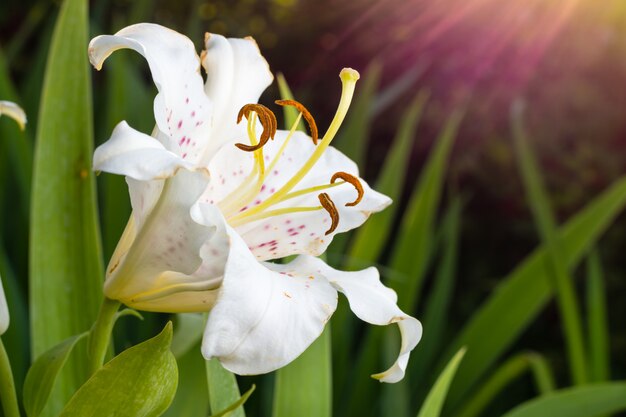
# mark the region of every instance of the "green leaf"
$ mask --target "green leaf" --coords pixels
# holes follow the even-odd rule
[[[169,406],[175,396],[178,380],[178,374],[176,361],[169,348],[172,340],[172,325],[170,321],[160,334],[138,345],[131,347],[107,363],[99,370],[76,392],[62,412],[59,417],[105,417],[114,416],[137,417],[156,417],[162,415]]]
[[[582,324],[578,302],[571,278],[565,264],[561,242],[556,232],[556,224],[547,193],[541,177],[540,169],[533,155],[525,132],[522,123],[522,105],[519,101],[513,108],[512,114],[513,134],[518,164],[536,225],[547,248],[548,274],[555,291],[566,340],[570,371],[573,380],[577,385],[587,382],[586,356],[584,347]]]
[[[548,251],[544,245],[536,250],[507,277],[502,280],[489,299],[474,314],[469,322],[450,346],[448,353],[444,358],[449,357],[461,346],[468,346],[467,358],[460,367],[450,392],[450,403],[456,404],[475,386],[478,380],[498,359],[536,317],[552,297],[552,287],[546,272],[546,263],[548,259]],[[559,229],[558,234],[563,246],[563,256],[568,268],[573,268],[623,209],[626,204],[626,177],[623,177],[591,202],[565,225]]]
[[[587,259],[587,307],[588,319],[590,358],[589,364],[590,366],[591,380],[596,382],[605,381],[610,378],[610,339],[608,326],[607,311],[607,303],[604,285],[604,276],[599,255],[597,251],[593,251]]]
[[[458,367],[465,354],[465,348],[462,348],[451,360],[439,377],[428,395],[417,417],[437,417],[440,415],[443,404],[446,398],[449,386],[454,377]]]
[[[210,406],[211,412],[218,412],[228,408],[231,404],[235,403],[241,398],[235,375],[224,368],[217,359],[206,361],[206,375],[208,386]],[[231,417],[245,417],[245,413],[243,407],[237,407],[232,413]]]
[[[321,336],[299,357],[291,363],[277,371],[274,390],[273,417],[330,417],[332,412],[332,377],[330,351],[330,329],[327,325]]]
[[[45,405],[49,397],[57,377],[77,343],[88,335],[88,331],[83,333],[69,338],[45,352],[37,358],[29,370],[25,379],[23,396],[24,398],[24,407],[28,417],[34,417],[39,416]]]
[[[433,364],[441,348],[445,332],[448,327],[448,312],[453,295],[455,279],[457,270],[458,245],[460,231],[461,201],[458,197],[453,199],[442,222],[441,231],[441,256],[431,292],[427,298],[425,310],[421,320],[424,328],[428,330],[422,337],[411,358],[411,368],[416,371],[411,374],[418,380],[429,380],[425,377],[432,371]]]
[[[235,402],[225,409],[215,414],[212,414],[211,417],[231,417],[234,411],[239,408],[243,406],[247,400],[255,390],[257,386],[253,385],[250,389],[242,395],[240,399]]]
[[[387,238],[391,232],[394,218],[400,207],[399,202],[405,183],[401,179],[406,172],[417,127],[428,97],[428,93],[420,92],[404,114],[390,150],[386,158],[374,188],[378,191],[390,197],[395,202],[391,206],[373,216],[361,227],[355,231],[355,235],[347,255],[347,268],[352,269],[369,266],[378,259],[387,242]]]
[[[398,237],[394,246],[390,266],[396,275],[393,287],[398,291],[398,305],[410,314],[414,309],[420,295],[421,288],[430,256],[438,208],[443,190],[445,173],[448,165],[448,158],[462,118],[461,111],[455,111],[447,121],[430,154],[402,220]]]
[[[375,185],[376,190],[390,197],[395,203],[381,212],[371,216],[363,226],[353,232],[354,236],[348,249],[344,268],[349,269],[358,269],[368,267],[377,261],[383,250],[392,231],[393,221],[400,207],[399,201],[405,185],[404,181],[399,179],[406,172],[417,127],[427,99],[427,94],[422,92],[415,99],[404,114],[398,131],[393,141]],[[340,303],[332,319],[333,357],[334,363],[338,365],[334,368],[333,377],[335,383],[341,387],[345,384],[348,369],[344,365],[349,362],[349,356],[353,350],[355,320],[352,312],[345,303]]]
[[[398,294],[398,303],[409,315],[413,311],[422,281],[432,254],[431,246],[434,239],[434,226],[444,183],[444,177],[448,163],[448,157],[462,118],[462,113],[457,111],[450,116],[434,145],[404,214],[391,257],[390,269],[381,271]],[[380,366],[381,356],[386,356],[385,363],[390,364],[392,346],[386,344],[395,342],[383,342],[388,334],[396,329],[368,328],[364,343],[356,362],[354,376],[355,383],[351,392],[345,393],[349,398],[347,405],[349,412],[342,414],[361,415],[366,413],[369,406],[361,399],[373,397],[375,387],[367,377]],[[387,392],[394,397],[385,401],[400,404],[403,389],[408,392],[406,387],[399,388],[397,383],[393,389],[387,388]],[[386,348],[382,351],[388,355],[380,355],[384,343]],[[407,384],[407,377],[399,384]],[[393,354],[397,355],[397,348]]]
[[[206,373],[205,370],[205,359],[202,357],[199,342],[181,356],[177,357],[177,361],[179,373],[179,384],[173,402],[164,415],[164,417],[192,417],[205,416],[209,415],[209,400]],[[176,330],[177,326],[175,326],[174,336],[172,347],[176,338]]]
[[[504,363],[492,374],[488,380],[481,384],[477,391],[473,394],[467,403],[462,408],[460,412],[453,414],[459,417],[473,417],[482,415],[483,411],[493,400],[497,395],[504,391],[509,384],[523,375],[526,371],[530,370],[534,377],[538,390],[540,394],[545,394],[554,390],[555,383],[552,373],[545,359],[540,355],[533,353],[522,353],[511,358]]]
[[[174,329],[174,335],[171,349],[176,358],[181,358],[201,340],[206,322],[205,314],[201,313],[185,313],[176,315],[176,325]]]
[[[561,390],[550,395],[531,400],[506,413],[503,417],[526,417],[549,416],[586,417],[595,417],[602,414],[615,413],[626,409],[626,383],[618,382],[583,386]]]
[[[91,168],[91,159],[93,148],[91,88],[86,49],[88,32],[88,12],[86,0],[64,0],[52,38],[41,99],[34,170],[31,220],[30,291],[32,354],[36,357],[60,341],[89,329],[96,316],[102,295],[103,268],[97,223],[94,178]],[[56,385],[55,391],[43,415],[56,416],[65,402],[86,379],[85,349],[79,345],[76,355],[70,357]]]
[[[286,100],[294,100],[294,97],[288,84],[283,74],[282,73],[278,73],[276,78],[278,83],[279,91],[281,99]],[[286,130],[290,130],[297,119],[299,114],[298,110],[291,106],[283,106],[284,122],[284,127]],[[303,121],[300,121],[297,130],[306,131],[306,129],[304,126]]]

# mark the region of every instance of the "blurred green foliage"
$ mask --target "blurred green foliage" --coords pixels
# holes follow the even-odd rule
[[[368,181],[395,199],[393,208],[372,218],[364,228],[337,240],[328,252],[328,260],[336,267],[356,268],[376,264],[386,283],[399,291],[401,306],[424,321],[425,337],[412,356],[405,381],[394,386],[382,385],[367,376],[389,364],[398,345],[396,329],[370,328],[351,315],[343,299],[327,333],[303,358],[327,358],[332,349],[332,382],[325,367],[316,370],[322,392],[314,393],[315,383],[290,404],[290,394],[301,387],[289,382],[311,369],[311,362],[298,363],[281,374],[238,378],[242,393],[258,386],[245,405],[247,416],[286,415],[317,400],[316,416],[327,416],[330,403],[335,416],[415,416],[435,382],[450,360],[462,346],[468,349],[450,385],[442,416],[497,416],[526,401],[540,397],[510,414],[524,416],[541,409],[556,413],[576,397],[597,405],[598,414],[623,409],[623,384],[605,382],[625,375],[626,335],[615,319],[626,314],[621,298],[624,293],[624,219],[619,217],[626,203],[625,163],[626,101],[620,89],[626,82],[625,5],[610,0],[601,11],[589,2],[565,0],[547,6],[538,1],[513,1],[490,9],[485,2],[447,0],[432,8],[427,1],[319,2],[288,0],[210,1],[104,0],[91,2],[89,34],[111,33],[132,22],[153,21],[176,29],[193,39],[199,50],[205,30],[235,36],[254,35],[274,71],[282,71],[295,96],[312,110],[321,126],[326,126],[338,92],[336,76],[342,65],[357,67],[363,74],[351,112],[335,145],[358,161]],[[30,116],[25,133],[0,117],[0,201],[2,242],[0,268],[12,315],[12,326],[3,337],[20,390],[30,359],[30,339],[39,344],[40,332],[29,336],[29,290],[45,295],[28,264],[30,208],[43,214],[47,203],[31,193],[33,146],[38,129],[63,122],[41,96],[54,24],[58,19],[60,2],[37,0],[4,0],[0,5],[0,98],[20,102]],[[105,141],[116,123],[124,119],[143,132],[153,129],[152,100],[155,92],[143,61],[132,53],[121,53],[112,58],[102,73],[93,74],[94,142]],[[174,344],[181,380],[169,415],[190,416],[220,411],[239,396],[233,379],[225,386],[209,385],[220,369],[209,363],[207,374],[195,340],[175,337]],[[97,179],[104,258],[108,259],[127,220],[130,209],[124,179],[106,174]],[[565,319],[580,315],[571,326],[584,344],[582,365],[596,386],[564,390],[570,383],[565,344],[560,335]],[[118,352],[159,333],[168,316],[145,313],[146,321],[127,320],[117,326],[115,340]],[[514,149],[509,118],[510,102],[523,97],[529,105],[524,120],[516,120],[518,147]],[[87,131],[72,138],[91,147],[88,104],[78,121]],[[564,295],[584,307],[558,310],[552,295]],[[268,103],[280,95],[276,82],[261,100]],[[34,328],[48,326],[39,317]],[[554,398],[543,395],[561,387]],[[586,276],[585,295],[579,278]]]

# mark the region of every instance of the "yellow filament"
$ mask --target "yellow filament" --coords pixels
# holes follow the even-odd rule
[[[287,214],[299,212],[305,212],[316,211],[324,208],[321,206],[311,206],[309,207],[298,207],[284,208],[266,211],[252,216],[244,216],[236,220],[229,220],[230,226],[235,227],[247,223],[259,220],[270,217]]]
[[[264,177],[264,166],[263,153],[262,148],[254,152],[254,165],[252,170],[243,182],[243,185],[234,190],[225,198],[219,204],[220,210],[226,214],[236,210],[245,205],[250,194],[253,198],[258,192],[260,185],[256,186]],[[258,142],[255,135],[256,129],[256,117],[253,111],[252,116],[248,121],[247,131],[251,145],[256,145]],[[253,179],[258,176],[259,180],[254,183]]]
[[[328,189],[341,185],[345,183],[345,181],[337,182],[329,184],[325,184],[317,186],[309,187],[304,189],[289,193],[281,200],[281,202],[290,199],[311,193]]]
[[[320,158],[335,136],[347,113],[353,96],[356,83],[359,77],[358,72],[352,69],[343,69],[340,74],[342,85],[342,92],[340,101],[335,115],[327,131],[321,141],[307,161],[293,177],[282,187],[262,203],[240,214],[233,217],[231,221],[238,221],[245,217],[252,216],[279,202],[283,201],[285,196],[292,190],[313,167]]]

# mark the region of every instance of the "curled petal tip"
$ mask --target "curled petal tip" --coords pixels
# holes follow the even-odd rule
[[[12,102],[8,101],[0,101],[0,116],[5,115],[11,118],[17,122],[21,130],[24,130],[27,122],[27,118],[25,113],[23,109],[16,104]]]
[[[340,77],[344,82],[347,81],[351,81],[355,82],[359,80],[360,76],[359,72],[351,68],[343,68],[341,72],[340,73]]]

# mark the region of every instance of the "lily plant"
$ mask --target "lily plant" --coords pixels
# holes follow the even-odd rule
[[[109,140],[94,151],[94,170],[126,176],[133,212],[108,266],[104,288],[106,298],[140,310],[163,312],[209,312],[202,345],[204,358],[218,358],[225,368],[240,375],[270,372],[296,359],[319,335],[337,307],[338,292],[345,294],[353,312],[361,319],[374,325],[398,324],[403,339],[398,357],[390,369],[372,376],[386,383],[402,380],[411,351],[420,339],[422,331],[419,321],[398,309],[396,292],[382,284],[375,268],[352,272],[338,271],[316,257],[323,253],[336,235],[360,226],[373,213],[383,210],[392,200],[367,186],[354,162],[330,145],[347,113],[359,74],[349,67],[341,71],[342,92],[334,119],[321,137],[312,114],[300,103],[292,100],[277,100],[279,106],[294,106],[300,114],[290,130],[279,130],[274,112],[256,102],[274,78],[254,39],[230,39],[214,34],[205,35],[205,50],[198,56],[189,38],[157,24],[138,24],[124,28],[114,35],[97,36],[89,44],[89,59],[97,70],[114,50],[129,48],[141,54],[147,61],[158,92],[154,100],[155,127],[151,135],[137,131],[123,121],[116,126]],[[310,135],[296,130],[302,118],[308,123]],[[271,262],[293,255],[298,255],[289,263]],[[201,73],[201,66],[206,73],[206,82]]]

